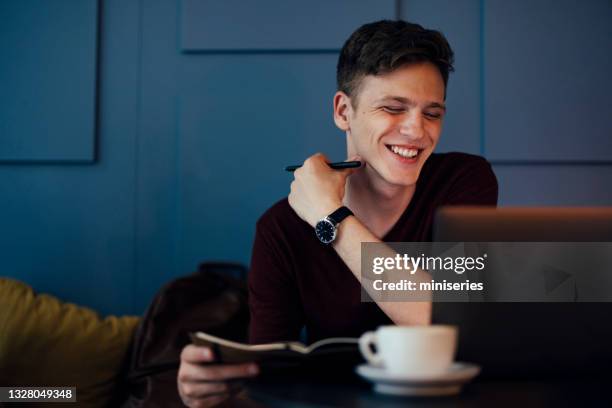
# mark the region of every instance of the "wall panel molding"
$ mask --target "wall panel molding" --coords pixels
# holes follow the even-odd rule
[[[547,0],[517,1],[489,0],[484,2],[484,20],[485,114],[486,155],[490,160],[529,163],[537,161],[553,164],[561,162],[587,162],[606,163],[612,161],[612,122],[610,122],[612,83],[608,78],[612,68],[609,40],[612,36],[612,3],[607,0],[592,0],[584,3],[571,0]]]
[[[62,0],[47,1],[31,0],[11,0],[0,2],[0,53],[2,60],[0,64],[0,113],[0,163],[71,163],[75,164],[92,163],[95,159],[97,112],[97,78],[99,23],[100,6],[98,0],[82,0],[78,1]]]
[[[394,19],[396,14],[396,2],[392,0],[379,0],[375,2],[367,0],[338,0],[315,5],[299,0],[261,0],[254,2],[247,2],[239,0],[181,0],[180,5],[180,46],[182,51],[190,53],[211,51],[304,50],[339,50],[346,39],[355,28],[362,24],[381,19]]]

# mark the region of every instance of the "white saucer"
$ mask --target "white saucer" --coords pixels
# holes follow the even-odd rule
[[[375,366],[368,364],[363,364],[357,367],[356,371],[359,375],[375,384],[374,389],[376,391],[385,394],[405,396],[443,396],[454,395],[460,392],[462,385],[474,378],[480,371],[480,367],[473,364],[456,362],[447,371],[438,375],[422,376],[391,374],[382,367]]]

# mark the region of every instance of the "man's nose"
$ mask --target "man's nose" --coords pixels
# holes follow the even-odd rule
[[[424,123],[424,119],[421,112],[415,109],[406,114],[404,118],[400,125],[400,134],[407,136],[411,140],[417,140],[422,138],[425,136]]]

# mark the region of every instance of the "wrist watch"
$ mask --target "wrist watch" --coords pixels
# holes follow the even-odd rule
[[[342,206],[336,210],[326,217],[317,222],[315,226],[315,233],[317,237],[322,243],[326,244],[330,244],[335,240],[337,233],[338,224],[347,217],[351,215],[354,215],[352,211],[346,207]]]

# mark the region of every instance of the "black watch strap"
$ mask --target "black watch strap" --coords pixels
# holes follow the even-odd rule
[[[329,219],[336,225],[337,225],[348,216],[354,215],[352,211],[348,208],[346,206],[342,206],[329,215],[328,218]]]

